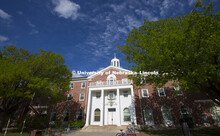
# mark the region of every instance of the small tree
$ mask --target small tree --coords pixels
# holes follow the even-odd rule
[[[0,131],[2,131],[2,128],[8,118],[12,116],[15,112],[19,110],[19,107],[24,106],[28,106],[32,97],[36,96],[40,97],[42,96],[46,98],[50,96],[52,102],[58,101],[62,99],[61,93],[66,90],[69,90],[69,82],[71,78],[71,73],[69,70],[68,66],[64,65],[65,61],[62,55],[51,52],[47,52],[41,49],[40,53],[32,54],[27,50],[23,48],[18,49],[13,45],[8,47],[4,46],[4,47],[0,52],[0,105]]]
[[[131,69],[134,71],[158,71],[157,75],[144,76],[140,74],[132,77],[136,84],[139,84],[142,79],[144,83],[150,83],[156,86],[162,86],[169,81],[176,81],[174,85],[177,86],[181,86],[183,90],[199,92],[200,91],[206,94],[217,103],[220,104],[220,21],[219,23],[220,16],[220,12],[214,13],[213,3],[206,5],[202,2],[198,1],[194,9],[187,15],[155,21],[145,21],[141,27],[133,29],[127,39],[127,44],[121,47],[118,47],[123,53],[127,55],[126,60],[134,64]]]

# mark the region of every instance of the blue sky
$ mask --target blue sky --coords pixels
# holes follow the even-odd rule
[[[0,49],[4,45],[8,46],[13,44],[18,47],[22,47],[34,53],[39,51],[40,48],[58,53],[62,53],[68,66],[72,65],[71,70],[92,71],[109,66],[115,52],[121,61],[121,67],[126,68],[128,63],[124,61],[125,55],[115,48],[117,45],[121,46],[125,44],[128,35],[134,27],[138,27],[142,25],[144,19],[157,21],[159,18],[163,19],[180,15],[188,14],[193,8],[197,0],[0,0]],[[217,1],[214,8],[218,11],[220,7],[220,1],[218,0]]]

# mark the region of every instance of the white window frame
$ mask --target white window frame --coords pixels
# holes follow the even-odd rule
[[[99,79],[97,82],[96,80],[96,85],[101,85],[102,83],[101,79],[100,81]]]
[[[181,90],[179,86],[178,87],[174,87],[174,89],[177,93],[178,96],[182,96],[183,95],[183,91]]]
[[[85,93],[81,93],[80,94],[79,99],[80,101],[84,101],[85,97]],[[82,95],[83,94],[83,99],[81,99]]]
[[[142,97],[149,97],[148,89],[143,89],[142,90]],[[146,90],[147,92],[147,96],[144,96],[144,91]]]
[[[167,96],[166,95],[164,88],[158,88],[158,95],[161,97]],[[160,89],[162,89],[164,93],[164,95],[160,95]]]
[[[68,94],[67,95],[67,99],[70,100],[74,99],[73,98],[72,94],[70,93]],[[71,98],[72,99],[70,99],[70,98]]]
[[[86,87],[86,82],[82,82],[81,84],[81,88],[84,88]],[[83,84],[85,84],[84,87],[83,86]]]
[[[74,87],[74,83],[72,81],[70,84],[70,88],[73,89]]]
[[[122,80],[122,84],[127,84],[128,82],[127,78],[123,78]]]

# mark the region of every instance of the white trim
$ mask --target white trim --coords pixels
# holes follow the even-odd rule
[[[179,85],[178,87],[174,87],[174,89],[177,93],[177,96],[183,96],[183,92],[180,88]],[[182,93],[179,93],[180,92]]]
[[[85,93],[84,93],[80,93],[79,100],[80,101],[84,101],[85,97]],[[83,100],[82,98],[81,100],[81,95],[83,94],[84,94]]]
[[[81,88],[87,88],[86,87],[86,82],[81,82]],[[85,86],[83,87],[83,83],[85,83]]]
[[[163,88],[158,88],[158,94],[161,98],[162,97],[166,96],[165,89]],[[160,89],[162,89],[164,93],[164,96],[161,96],[159,90]]]
[[[89,90],[88,103],[87,108],[86,121],[85,127],[86,125],[87,127],[90,123],[90,115],[91,117],[90,113],[91,99],[91,91]]]
[[[149,97],[149,94],[148,89],[142,89],[142,97],[146,97],[144,98]],[[144,90],[147,90],[147,96],[144,96]]]

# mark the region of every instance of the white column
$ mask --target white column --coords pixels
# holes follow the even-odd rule
[[[100,121],[100,126],[103,126],[104,120],[104,90],[102,88],[101,93],[101,121],[100,119],[101,123]]]
[[[135,108],[135,104],[134,100],[135,102],[134,96],[133,87],[129,88],[131,89],[131,104],[133,108],[131,110],[131,115],[134,117],[131,117],[131,121],[135,123],[135,125],[137,125],[136,114]]]
[[[88,102],[87,109],[86,122],[85,126],[87,126],[91,123],[89,122],[90,120],[90,110],[91,106],[90,108],[91,104],[91,90],[89,90]]]
[[[118,118],[117,125],[118,126],[122,125],[121,124],[121,120],[120,109],[120,92],[118,87],[117,89],[117,111],[116,109],[117,112],[116,113]]]

